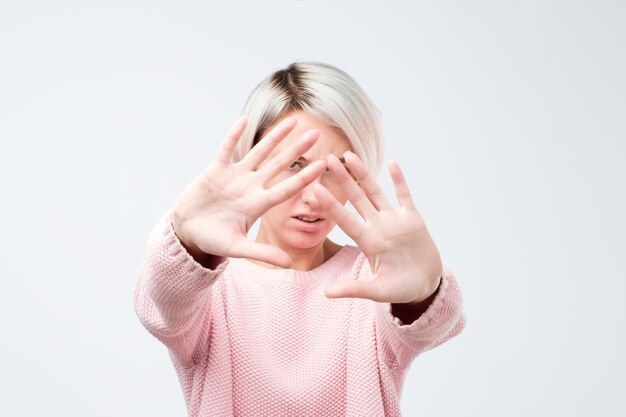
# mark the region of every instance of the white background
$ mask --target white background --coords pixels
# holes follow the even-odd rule
[[[626,58],[626,7],[622,1],[391,1],[387,2],[277,1],[238,2],[180,1],[36,2],[4,0],[0,5],[0,188],[2,192],[0,258],[0,416],[184,416],[186,412],[180,386],[164,347],[142,328],[131,305],[136,276],[150,229],[187,183],[209,162],[226,131],[238,116],[250,91],[264,76],[298,59],[326,61],[350,73],[382,110],[388,158],[397,157],[409,180],[415,199],[446,262],[454,268],[464,293],[468,323],[462,335],[416,359],[406,379],[401,406],[405,416],[625,416],[625,254]],[[385,169],[379,179],[392,196]]]

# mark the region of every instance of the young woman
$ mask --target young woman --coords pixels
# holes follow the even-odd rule
[[[403,379],[415,356],[437,346],[459,333],[465,324],[459,287],[451,271],[443,265],[438,250],[413,202],[398,163],[389,162],[389,171],[396,191],[397,205],[390,202],[373,179],[382,158],[381,134],[377,111],[361,88],[347,74],[331,65],[302,61],[274,73],[259,84],[248,99],[242,117],[232,126],[212,163],[186,187],[150,237],[147,255],[140,269],[134,308],[145,327],[167,346],[182,386],[190,416],[398,416]],[[326,237],[336,223],[358,246],[336,244]],[[260,218],[259,232],[254,241],[247,239],[248,229]],[[343,207],[349,200],[360,216]]]

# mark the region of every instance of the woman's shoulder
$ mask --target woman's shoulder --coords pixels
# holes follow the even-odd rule
[[[351,244],[340,245],[329,240],[327,240],[324,244],[325,263],[331,262],[336,263],[342,264],[349,263],[353,263],[359,256],[359,255],[363,256],[362,252],[358,247]]]
[[[336,271],[338,270],[343,271],[342,274],[348,274],[354,279],[360,279],[363,273],[369,271],[369,265],[365,256],[357,246],[346,244],[348,245],[339,246],[339,249],[322,265]]]
[[[364,256],[358,247],[351,245],[333,245],[328,247],[331,251],[326,251],[327,247],[325,245],[325,261],[317,267],[307,271],[301,271],[290,269],[275,268],[270,265],[242,258],[228,258],[228,264],[224,272],[228,275],[236,275],[255,280],[276,280],[286,282],[294,279],[298,281],[310,279],[318,280],[320,276],[332,276],[348,274],[352,275],[356,270],[360,269],[361,259]]]
[[[345,259],[356,258],[360,252],[358,247],[351,245],[341,245],[331,241],[328,239],[324,242],[323,246],[325,263],[328,262],[334,258],[339,254],[339,258]]]

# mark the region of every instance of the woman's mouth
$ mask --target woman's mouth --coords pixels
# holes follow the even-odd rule
[[[303,216],[294,216],[294,218],[307,223],[314,223],[318,221],[323,220],[322,218],[313,217]]]
[[[327,224],[324,217],[318,217],[318,215],[311,213],[313,215],[302,215],[292,216],[293,222],[292,224],[295,229],[305,233],[316,233],[322,230],[326,227]]]

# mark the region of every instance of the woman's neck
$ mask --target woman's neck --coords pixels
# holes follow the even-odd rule
[[[337,253],[342,247],[326,238],[320,245],[310,248],[296,248],[278,244],[269,240],[259,231],[256,242],[274,245],[286,252],[291,258],[293,262],[290,269],[301,271],[309,271],[316,268],[325,262]],[[250,259],[251,262],[270,268],[278,269],[277,266],[260,261]]]

